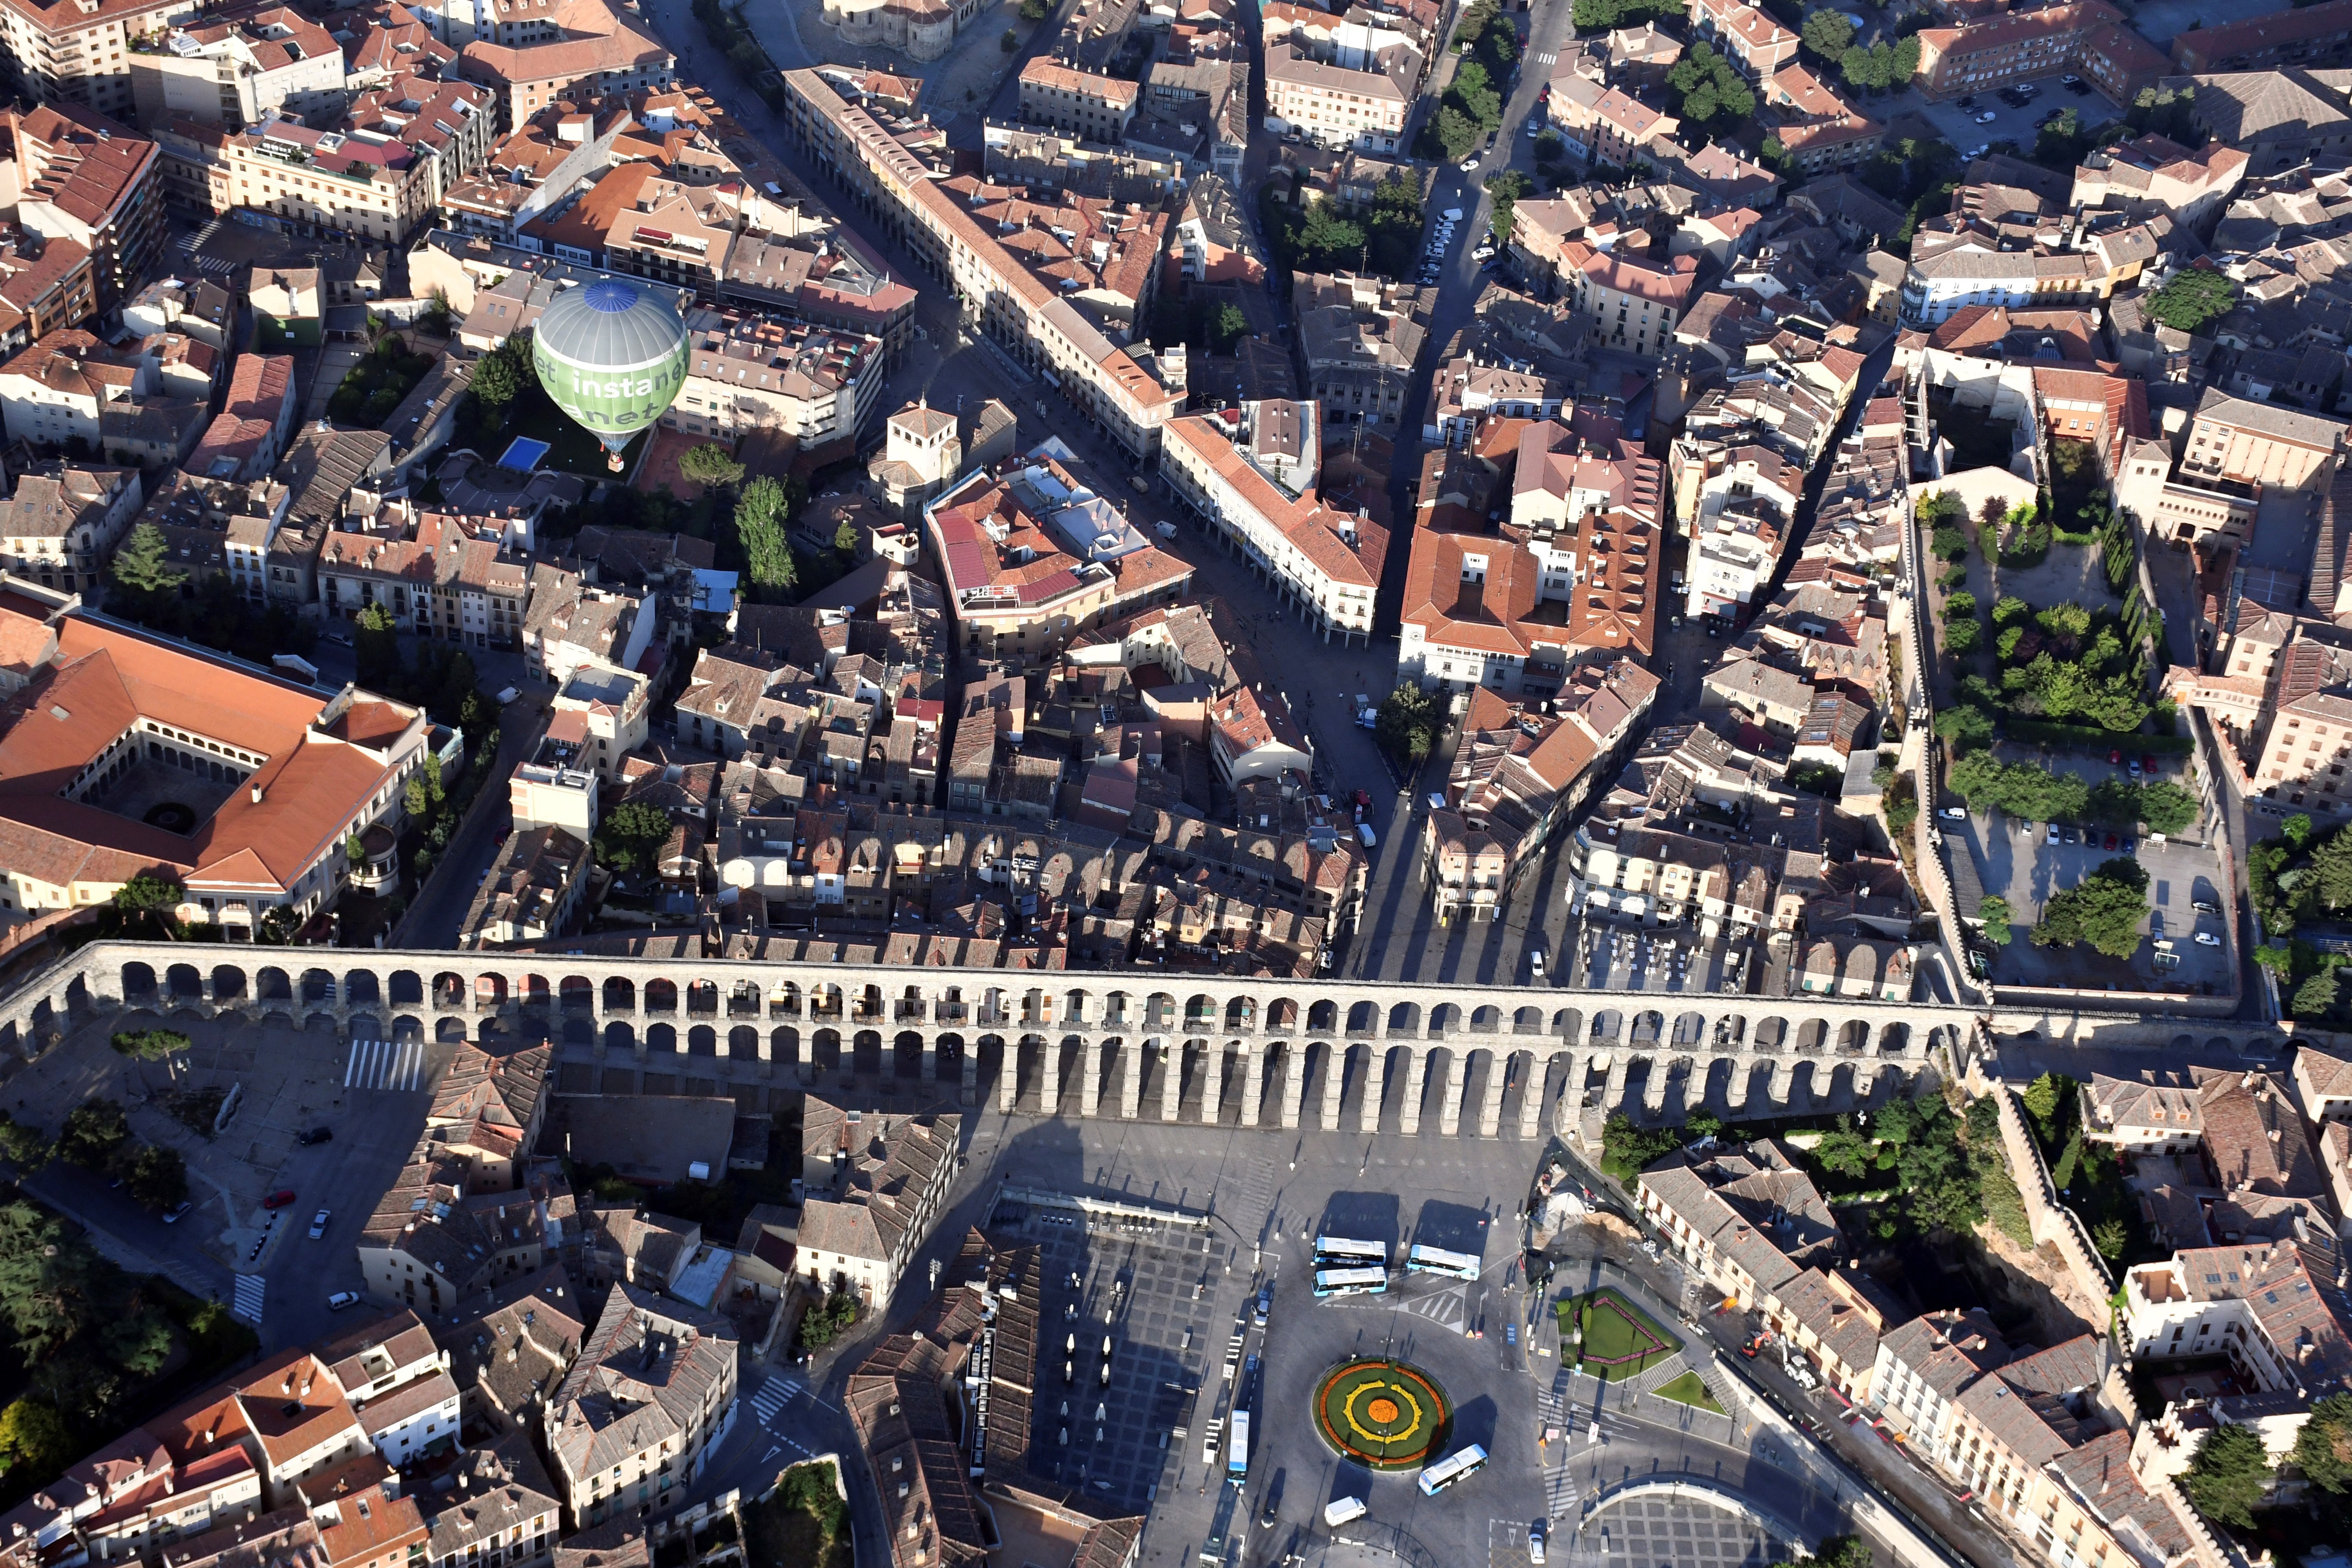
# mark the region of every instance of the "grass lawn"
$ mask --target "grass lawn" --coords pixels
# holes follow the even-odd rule
[[[612,479],[604,448],[595,437],[563,415],[539,387],[532,387],[514,402],[498,433],[488,437],[488,445],[479,448],[493,462],[514,438],[525,437],[548,442],[550,449],[540,467],[597,479]],[[649,428],[634,437],[623,453],[625,468],[634,461],[650,433]]]
[[[1653,1391],[1659,1397],[1714,1414],[1725,1414],[1724,1408],[1713,1396],[1703,1381],[1696,1372],[1686,1371]]]
[[[1627,1380],[1679,1351],[1681,1342],[1615,1289],[1606,1289],[1559,1303],[1559,1309],[1564,1355],[1574,1353],[1583,1373],[1608,1382]],[[1580,1346],[1573,1338],[1581,1330]]]

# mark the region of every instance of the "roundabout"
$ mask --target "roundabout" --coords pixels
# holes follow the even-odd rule
[[[1343,1457],[1379,1472],[1420,1468],[1438,1452],[1453,1412],[1441,1388],[1429,1375],[1404,1363],[1381,1359],[1358,1359],[1339,1363],[1318,1383],[1315,1395],[1317,1425],[1325,1440]]]

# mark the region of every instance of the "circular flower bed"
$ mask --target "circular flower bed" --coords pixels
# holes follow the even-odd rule
[[[1451,1405],[1435,1382],[1425,1373],[1402,1362],[1364,1358],[1339,1363],[1318,1384],[1315,1396],[1317,1425],[1326,1441],[1343,1456],[1377,1471],[1418,1468],[1437,1452],[1451,1418]]]

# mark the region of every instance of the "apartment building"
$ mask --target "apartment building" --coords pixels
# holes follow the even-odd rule
[[[467,30],[474,35],[459,47],[454,76],[488,88],[498,103],[499,125],[519,127],[559,101],[588,102],[665,90],[676,85],[676,56],[633,15],[623,13],[603,0],[562,0],[551,11],[517,16],[488,29],[451,25],[444,14],[440,23],[446,36]]]
[[[289,6],[264,7],[240,16],[174,27],[164,34],[161,47],[134,49],[128,59],[138,124],[148,125],[178,117],[221,126],[231,132],[276,115],[281,110],[295,119],[323,111],[339,112],[346,103],[344,51],[335,38],[316,22]]]
[[[1691,495],[1696,503],[1685,510],[1685,532],[1691,542],[1685,570],[1685,612],[1689,616],[1721,615],[1736,618],[1770,582],[1786,544],[1803,486],[1804,471],[1783,455],[1759,443],[1676,442],[1676,466],[1686,460],[1696,469]]]
[[[1855,166],[1876,153],[1884,138],[1885,127],[1862,113],[1801,66],[1790,63],[1765,80],[1759,93],[1764,122],[1801,172],[1810,177]]]
[[[1123,139],[1136,113],[1140,89],[1135,80],[1075,68],[1041,54],[1028,61],[1019,75],[1019,116],[1024,122],[1064,130],[1097,142],[1116,143]]]
[[[646,1518],[676,1507],[703,1468],[711,1449],[731,1428],[737,1407],[737,1335],[730,1321],[623,1281],[614,1284],[602,1315],[548,1405],[546,1437],[555,1479],[572,1530],[583,1530],[612,1521]]]
[[[1371,641],[1373,603],[1388,542],[1364,520],[1325,504],[1317,489],[1322,460],[1321,411],[1319,404],[1265,399],[1244,404],[1233,414],[1186,416],[1165,427],[1161,466],[1174,497],[1272,574],[1285,598],[1321,626],[1326,641],[1337,636],[1345,647]]]
[[[237,356],[224,407],[184,464],[189,473],[214,479],[249,481],[266,477],[275,467],[294,424],[297,400],[292,356],[249,353]]]
[[[12,353],[51,331],[81,324],[95,312],[95,293],[91,255],[84,246],[67,238],[48,239],[28,232],[23,232],[0,246],[0,353]]]
[[[1149,352],[1120,347],[1031,273],[993,231],[938,189],[930,170],[866,110],[844,100],[821,73],[796,69],[782,74],[791,104],[783,118],[787,134],[839,177],[937,274],[950,280],[962,300],[965,321],[1044,374],[1049,384],[1139,459],[1157,450],[1160,427],[1181,409],[1181,383],[1146,367]]]
[[[2325,490],[2333,481],[2346,441],[2347,423],[2277,405],[2241,399],[2210,386],[2200,398],[2180,455],[2179,477],[2193,482],[2226,481],[2272,489]]]
[[[851,1110],[812,1094],[807,1099],[801,1174],[795,1184],[803,1204],[794,1268],[820,1291],[842,1283],[856,1290],[870,1313],[885,1311],[905,1270],[937,1225],[954,1179],[961,1117],[950,1113],[907,1117]]]
[[[1580,806],[1599,779],[1606,778],[1663,683],[1628,658],[1582,667],[1573,672],[1560,696],[1538,706],[1481,688],[1472,692],[1444,790],[1445,807],[1429,812],[1423,845],[1434,913],[1440,921],[1496,919],[1525,872],[1538,862],[1557,824]]]
[[[992,226],[1009,252],[1022,260],[1038,281],[1055,290],[1097,327],[1124,336],[1144,322],[1158,289],[1170,226],[1170,215],[1140,204],[994,184],[959,174],[940,184],[982,226]]]
[[[1697,257],[1687,253],[1663,259],[1634,254],[1623,245],[1585,255],[1567,279],[1570,297],[1590,328],[1591,346],[1645,355],[1663,355],[1697,283]]]
[[[1307,366],[1308,395],[1319,405],[1325,425],[1360,425],[1370,430],[1394,431],[1433,310],[1438,291],[1370,276],[1303,274],[1294,279],[1293,301],[1297,317],[1300,353]]]
[[[1738,0],[1690,0],[1687,15],[1696,32],[1738,63],[1742,71],[1752,79],[1766,79],[1796,58],[1801,41],[1798,35],[1756,8]]]
[[[2070,70],[2078,71],[2116,102],[2130,103],[2143,87],[2154,86],[2173,67],[2104,0],[2072,0],[2040,10],[1997,15],[1953,26],[1927,28],[1919,33],[1918,79],[1922,89],[1935,98],[1980,92],[2022,79]]]
[[[592,585],[579,574],[541,562],[533,566],[524,607],[521,641],[531,678],[564,686],[583,668],[625,673],[635,672],[653,643],[659,605],[652,596]]]
[[[875,416],[887,358],[879,339],[730,311],[698,310],[688,316],[689,354],[687,379],[677,397],[660,417],[665,427],[732,443],[757,429],[793,437],[803,452],[818,453],[854,440]]]
[[[202,425],[205,407],[194,401],[166,396],[162,390],[159,356],[141,351],[127,353],[108,348],[88,331],[76,328],[52,331],[0,365],[0,419],[10,437],[51,450],[77,438],[112,458],[132,449],[141,466],[151,458],[140,427],[142,415],[164,421],[172,445],[167,460],[176,463]]]
[[[143,497],[139,472],[52,459],[17,475],[13,495],[0,504],[0,567],[17,578],[70,594],[92,592],[102,586],[105,568],[118,543],[140,511]]]
[[[439,201],[435,162],[408,142],[383,133],[354,131],[319,131],[292,119],[273,118],[217,139],[215,161],[207,166],[204,209],[217,214],[242,207],[270,214],[307,233],[338,230],[387,242],[403,241]],[[184,162],[190,156],[184,148],[207,140],[197,128],[180,123],[172,128]]]
[[[139,119],[129,59],[136,45],[157,41],[187,9],[186,0],[9,0],[0,7],[0,47],[35,100],[50,107],[73,105],[129,125]]]
[[[2352,37],[2352,0],[2328,0],[2300,9],[2192,27],[2173,37],[2171,50],[2172,67],[2181,74],[2257,73],[2341,63]]]
[[[562,103],[542,111],[491,146],[480,168],[449,184],[442,204],[456,229],[511,245],[520,228],[554,204],[570,196],[582,183],[610,166],[614,147],[636,123],[625,107],[605,106],[592,113]]]
[[[1266,49],[1265,73],[1269,112],[1286,130],[1318,145],[1375,154],[1398,153],[1422,70],[1422,58],[1405,45],[1392,45],[1359,69],[1323,61],[1304,54],[1287,43]]]
[[[530,603],[530,563],[506,547],[502,521],[427,511],[408,536],[333,530],[326,533],[314,565],[318,599],[331,618],[351,619],[371,605],[383,605],[399,629],[474,647],[515,648],[522,634]]]
[[[1792,1351],[1802,1352],[1822,1380],[1853,1402],[1868,1398],[1882,1334],[1899,1310],[1883,1302],[1866,1276],[1843,1268],[1837,1221],[1827,1203],[1784,1147],[1770,1140],[1706,1152],[1678,1151],[1641,1173],[1635,1191],[1638,1205],[1684,1262],[1743,1308],[1757,1311]]]
[[[396,1176],[377,1202],[356,1246],[365,1295],[373,1301],[412,1309],[436,1319],[464,1302],[543,1269],[560,1232],[551,1233],[543,1207],[544,1192],[470,1191],[470,1161],[428,1147]],[[529,837],[562,831],[542,828],[516,833],[507,849]]]
[[[957,639],[973,658],[1026,664],[1049,660],[1073,637],[1096,623],[1181,598],[1193,574],[1190,563],[1161,549],[1127,513],[1111,490],[1087,473],[1069,448],[1049,439],[1000,474],[977,470],[926,505],[925,530],[935,559],[940,562]]]
[[[129,293],[160,256],[164,238],[158,145],[105,114],[68,100],[0,117],[10,134],[18,172],[17,223],[47,240],[70,240],[89,253],[95,309],[104,312]],[[12,26],[20,14],[12,4],[0,9]]]
[[[424,1494],[427,1536],[422,1568],[550,1568],[562,1531],[562,1504],[527,1432],[509,1429],[487,1443],[470,1446],[454,1460],[455,1486]]]
[[[2217,142],[2195,153],[2165,137],[2153,133],[2092,151],[2075,170],[2068,209],[2113,208],[2135,216],[2164,213],[2177,226],[2196,229],[2220,212],[2242,182],[2251,159],[2244,151]]]

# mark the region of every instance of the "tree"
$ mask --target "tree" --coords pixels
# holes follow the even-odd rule
[[[2283,820],[2279,834],[2291,850],[2300,851],[2310,839],[2314,830],[2313,821],[2308,815],[2299,813]]]
[[[1933,552],[1939,557],[1950,561],[1958,561],[1966,555],[1968,549],[1967,536],[1961,529],[1951,523],[1939,523],[1933,530],[1931,542]]]
[[[1484,183],[1492,203],[1491,229],[1496,235],[1507,237],[1511,231],[1516,202],[1534,190],[1533,184],[1526,174],[1517,170],[1504,169],[1488,175]]]
[[[705,486],[729,486],[740,482],[745,472],[744,466],[734,458],[724,446],[714,442],[705,442],[691,448],[680,458],[678,466],[681,477]]]
[[[2088,632],[2092,619],[2090,612],[2083,605],[2070,601],[2042,610],[2034,617],[2041,627],[2053,637],[2077,641]]]
[[[405,663],[397,638],[396,623],[388,606],[378,602],[364,606],[354,618],[354,650],[358,684],[372,690],[388,690],[405,685]]]
[[[855,1293],[845,1287],[837,1286],[824,1301],[805,1310],[799,1330],[799,1338],[804,1348],[816,1349],[830,1343],[843,1331],[857,1321],[860,1304]]]
[[[2005,946],[2011,941],[2013,933],[2011,924],[2012,912],[2006,900],[1993,895],[1983,900],[1980,905],[1979,917],[1983,923],[1983,934],[1988,941],[1998,946]]]
[[[2238,286],[2222,273],[2190,267],[2175,273],[2163,286],[2143,298],[2142,305],[2147,317],[2175,330],[2189,332],[2228,313],[2235,305]]]
[[[500,346],[476,362],[469,388],[488,428],[494,430],[502,424],[506,409],[537,382],[536,372],[527,334],[511,334]]]
[[[1804,47],[1822,61],[1833,64],[1840,62],[1854,38],[1853,24],[1843,15],[1833,10],[1823,8],[1811,11],[1803,19],[1800,38]]]
[[[2253,949],[2252,956],[2257,964],[2270,972],[2282,985],[2292,976],[2293,954],[2288,947],[2265,944]]]
[[[1950,595],[1946,601],[1945,611],[1948,619],[1972,618],[1977,615],[1978,602],[1974,595],[1967,592],[1957,592]]]
[[[1629,1184],[1643,1170],[1675,1150],[1680,1144],[1672,1129],[1638,1129],[1622,1111],[1612,1113],[1604,1121],[1602,1171]]]
[[[1971,752],[1989,744],[1993,735],[1993,721],[1982,708],[1963,704],[1945,709],[1937,714],[1934,723],[1935,732],[1952,745],[1956,752]]]
[[[761,476],[746,486],[735,508],[735,522],[747,572],[755,591],[773,599],[790,593],[796,584],[796,567],[784,534],[789,508],[784,488],[771,477]]]
[[[1982,641],[1982,625],[1971,616],[1964,619],[1947,620],[1944,635],[1944,651],[1958,658],[1973,654],[1980,646]]]
[[[2313,1405],[2293,1451],[2292,1461],[2310,1483],[2338,1496],[2352,1489],[2352,1394],[2338,1393],[2323,1397]]]
[[[111,577],[116,584],[135,593],[152,595],[176,591],[187,579],[187,574],[168,565],[168,543],[157,526],[141,521],[118,550],[111,564]]]
[[[58,1156],[90,1170],[103,1170],[109,1165],[117,1149],[131,1136],[123,1108],[111,1099],[101,1098],[81,1103],[67,1114],[57,1147]]]
[[[2093,1245],[2102,1258],[2111,1262],[2119,1262],[2128,1247],[2129,1235],[2127,1226],[2121,1218],[2111,1215],[2095,1224],[2092,1229]]]
[[[190,1037],[175,1031],[159,1028],[134,1032],[116,1032],[111,1037],[110,1045],[117,1053],[137,1059],[158,1060],[190,1048]]]
[[[1032,22],[1044,21],[1051,13],[1052,7],[1047,0],[1022,0],[1020,13],[1024,20]]]
[[[126,927],[142,923],[169,933],[171,924],[169,911],[184,899],[181,885],[161,878],[142,875],[131,878],[118,888],[110,901],[113,908],[125,918]]]
[[[2013,595],[2004,595],[1996,602],[1992,611],[1992,621],[1996,627],[2006,628],[2022,622],[2031,613],[2031,606],[2023,600]]]
[[[37,1478],[57,1475],[73,1461],[79,1450],[65,1421],[54,1406],[29,1397],[20,1397],[0,1411],[0,1475],[23,1468]]]
[[[673,827],[667,813],[646,802],[625,802],[605,815],[596,831],[593,847],[596,862],[616,872],[649,868]]]
[[[2049,168],[2072,170],[2079,161],[2087,142],[2078,111],[2070,105],[2038,128],[2032,160]]]
[[[2168,835],[2179,834],[2190,826],[2198,813],[2197,798],[2187,790],[2168,781],[2144,783],[2139,791],[2139,819],[2150,831]]]
[[[856,523],[845,516],[836,529],[833,542],[834,550],[847,560],[855,561],[860,553],[862,538]]]
[[[2262,1501],[2273,1473],[2263,1437],[2252,1428],[2233,1424],[2221,1424],[2210,1428],[2179,1484],[2200,1512],[2218,1522],[2243,1531],[2253,1528],[2252,1510]]]
[[[1484,132],[1470,118],[1448,101],[1442,103],[1433,121],[1433,132],[1446,161],[1456,161],[1465,156],[1481,142]]]
[[[1000,37],[1000,50],[1008,56],[1017,49],[1019,42],[1018,36],[1014,30],[1007,28]]]
[[[134,1198],[159,1210],[169,1210],[186,1199],[189,1188],[184,1161],[177,1151],[154,1145],[142,1145],[131,1158],[125,1171],[125,1183]]]
[[[2352,832],[2339,831],[2311,848],[2311,880],[2321,900],[2330,909],[2341,909],[2352,904]]]
[[[2044,1142],[2054,1142],[2060,1124],[2060,1117],[2074,1086],[2073,1079],[2053,1071],[2045,1071],[2029,1084],[2020,1096],[2021,1106],[2033,1121]]]
[[[2108,957],[2128,958],[2138,947],[2140,923],[2147,911],[2147,874],[2136,858],[2116,856],[2074,888],[2053,895],[2045,904],[2042,921],[2031,936],[2035,945],[2061,945],[2083,942]]]
[[[1842,1117],[1837,1128],[1822,1135],[1814,1151],[1815,1157],[1824,1169],[1835,1174],[1857,1179],[1866,1173],[1874,1159],[1873,1142],[1853,1131],[1847,1123],[1850,1119]]]
[[[1730,61],[1703,40],[1695,41],[1668,74],[1667,86],[1679,99],[1674,109],[1678,117],[1695,128],[1720,119],[1735,123],[1748,121],[1756,112],[1755,93]]]
[[[1425,760],[1434,741],[1441,717],[1437,699],[1415,683],[1402,683],[1380,704],[1374,730],[1381,747],[1417,763]]]
[[[2323,1017],[2336,1004],[2340,965],[2329,965],[2315,973],[2296,991],[2291,1002],[2291,1010],[2296,1017],[2315,1019]]]
[[[0,1110],[0,1154],[15,1165],[20,1174],[29,1174],[47,1163],[53,1153],[52,1146],[38,1129],[27,1123],[16,1121]]]

